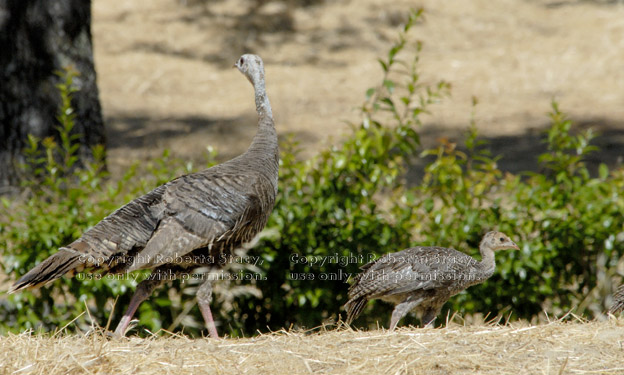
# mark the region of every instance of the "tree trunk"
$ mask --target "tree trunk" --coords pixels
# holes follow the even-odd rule
[[[91,2],[86,0],[0,0],[0,195],[18,184],[18,167],[25,161],[22,154],[29,133],[40,138],[52,136],[58,139],[56,117],[61,103],[59,93],[55,85],[61,81],[55,72],[71,66],[80,74],[73,81],[79,91],[74,94],[72,105],[76,114],[74,132],[79,135],[79,164],[92,159],[92,146],[105,143],[105,135],[93,61],[90,24],[91,20]]]

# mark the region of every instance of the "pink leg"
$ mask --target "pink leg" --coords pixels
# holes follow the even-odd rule
[[[153,290],[163,282],[159,277],[153,278],[151,277],[139,283],[126,311],[115,330],[114,335],[118,337],[123,337],[131,320],[139,305],[152,294]]]
[[[212,298],[212,293],[211,280],[207,280],[199,287],[197,293],[198,303],[201,312],[206,324],[210,337],[215,338],[219,338],[211,311],[210,307],[210,303]]]
[[[209,332],[210,337],[215,338],[219,338],[213,318],[209,304],[204,304],[198,303],[202,314]]]

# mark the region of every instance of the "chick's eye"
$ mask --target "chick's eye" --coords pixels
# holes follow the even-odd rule
[[[244,58],[240,58],[239,63],[241,65],[245,64],[244,63]]]
[[[502,237],[498,239],[501,241],[499,242],[504,242],[504,238]]]

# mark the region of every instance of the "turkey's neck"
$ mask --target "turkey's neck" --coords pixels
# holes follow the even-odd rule
[[[490,277],[494,273],[495,267],[495,256],[494,252],[488,247],[483,246],[485,245],[480,245],[480,251],[482,259],[479,263],[479,267],[480,273],[477,277],[482,281]]]
[[[273,119],[271,106],[265,89],[264,76],[256,78],[254,85],[256,110],[258,115],[258,130],[247,152],[255,155],[258,159],[269,158],[269,162],[277,167],[278,157],[278,141]]]
[[[273,126],[272,112],[270,103],[266,92],[265,83],[262,76],[262,79],[258,79],[256,83],[254,84],[256,109],[260,120],[269,119],[271,123],[271,126]]]

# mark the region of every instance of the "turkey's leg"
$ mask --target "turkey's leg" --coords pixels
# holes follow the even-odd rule
[[[421,321],[423,328],[434,328],[435,321],[437,316],[439,313],[440,309],[436,308],[428,308],[423,312],[422,316]]]
[[[411,301],[410,300],[397,304],[392,314],[389,331],[391,331],[395,329],[400,319],[401,319],[406,315],[413,309],[421,303],[422,299],[423,298],[419,298],[419,299]]]
[[[126,311],[115,330],[114,335],[118,337],[125,336],[126,330],[131,320],[139,305],[151,295],[154,289],[164,282],[161,277],[157,277],[153,272],[150,277],[140,282],[137,287],[128,307]]]
[[[209,332],[210,337],[215,338],[219,338],[211,311],[210,307],[210,303],[212,299],[212,284],[210,279],[208,279],[197,289],[197,296],[198,304],[206,325]]]

